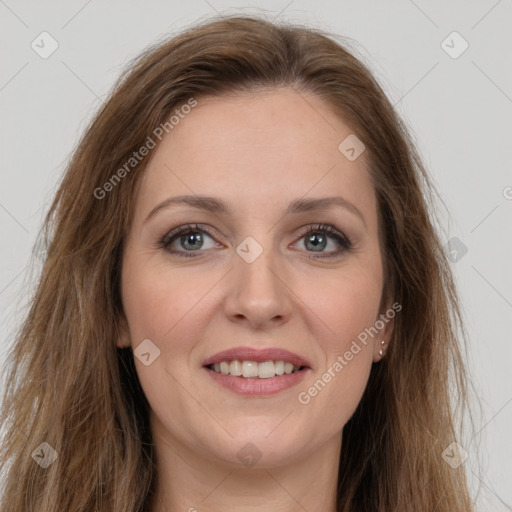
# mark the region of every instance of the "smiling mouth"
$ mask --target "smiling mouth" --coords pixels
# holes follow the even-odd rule
[[[283,360],[259,362],[247,360],[233,360],[231,361],[223,361],[219,363],[207,365],[205,367],[217,373],[243,378],[262,379],[272,378],[299,372],[308,368],[305,366],[296,366],[289,362]]]

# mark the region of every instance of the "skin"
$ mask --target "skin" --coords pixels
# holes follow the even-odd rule
[[[153,511],[253,511],[257,510],[325,512],[334,510],[342,429],[356,409],[366,386],[372,364],[379,361],[380,340],[390,340],[393,323],[391,319],[353,358],[307,405],[298,402],[298,393],[307,391],[367,327],[371,326],[390,306],[378,310],[383,289],[383,268],[378,236],[377,202],[363,155],[351,163],[337,148],[352,131],[319,97],[284,88],[219,97],[198,98],[198,104],[154,149],[136,199],[136,210],[124,250],[121,283],[124,314],[118,346],[136,347],[147,338],[160,349],[160,355],[147,367],[135,356],[137,374],[151,407],[151,424],[159,474]],[[306,358],[312,366],[302,383],[269,397],[242,397],[218,385],[201,366],[203,361],[217,352],[238,346],[285,348]],[[162,200],[184,194],[207,195],[224,200],[232,211],[225,215],[201,210],[185,205],[161,209],[145,223],[148,213]],[[354,247],[336,256],[314,259],[317,255],[332,254],[341,246],[328,234],[327,245],[315,250],[298,228],[325,223],[347,235]],[[210,227],[214,235],[203,234],[203,244],[192,241],[192,249],[177,236],[171,248],[196,255],[187,259],[158,246],[160,239],[174,228],[195,222]],[[318,198],[339,195],[356,206],[364,220],[342,207],[284,215],[287,204],[298,198]],[[236,247],[249,235],[264,249],[254,262],[248,263],[237,254]],[[245,444],[252,443],[262,458],[249,468],[236,455]]]

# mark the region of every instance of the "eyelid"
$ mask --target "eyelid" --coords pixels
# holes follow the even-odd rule
[[[323,223],[315,223],[313,224],[309,224],[300,228],[299,236],[302,237],[310,233],[319,232],[324,232],[332,238],[338,238],[342,239],[347,246],[352,247],[353,243],[350,237],[348,236],[342,231],[329,224]]]
[[[205,224],[199,223],[185,223],[178,226],[170,230],[166,230],[164,236],[166,238],[170,238],[179,234],[183,232],[191,231],[195,231],[204,232],[211,236],[214,236],[213,232],[213,228]],[[219,236],[216,233],[215,236]]]
[[[197,223],[191,223],[178,226],[169,231],[167,231],[159,238],[159,242],[158,247],[161,248],[166,249],[169,244],[173,241],[172,239],[185,234],[189,232],[204,232],[213,239],[219,235],[214,234],[212,229],[208,225]],[[178,252],[184,252],[183,250]]]

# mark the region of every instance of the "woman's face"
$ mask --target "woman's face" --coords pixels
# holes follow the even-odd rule
[[[264,468],[289,463],[318,451],[334,439],[341,443],[341,431],[358,405],[383,339],[389,340],[391,320],[373,337],[366,332],[379,320],[379,305],[383,288],[383,269],[378,237],[377,203],[363,154],[351,139],[340,145],[352,133],[349,127],[332,113],[318,97],[288,88],[227,97],[198,98],[197,106],[181,118],[152,154],[136,200],[136,211],[124,251],[122,274],[122,300],[127,321],[118,344],[132,346],[137,373],[151,408],[153,436],[196,456],[229,464],[259,464]],[[296,373],[267,377],[283,371],[281,363],[253,364],[258,361],[293,361],[294,355],[266,352],[273,349],[292,352],[307,367]],[[221,355],[221,374],[205,365],[221,352],[234,349],[233,354]],[[161,242],[170,232],[192,223],[189,233],[167,238],[167,249]],[[169,199],[187,195],[195,201],[174,203],[154,209]],[[234,373],[258,371],[259,378],[222,374],[228,368]],[[309,201],[337,197],[339,202],[317,206]],[[199,198],[215,198],[203,203],[211,208],[200,207]],[[321,230],[321,225],[332,226],[334,234]],[[347,249],[343,236],[353,244]]]

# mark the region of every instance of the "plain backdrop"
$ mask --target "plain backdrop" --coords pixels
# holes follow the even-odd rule
[[[475,428],[461,443],[470,455],[466,461],[472,492],[478,498],[479,510],[497,512],[512,510],[512,387],[511,383],[512,255],[512,126],[512,4],[511,0],[447,1],[405,0],[389,1],[279,0],[256,2],[215,0],[161,1],[104,1],[96,0],[46,1],[0,0],[0,230],[0,319],[1,323],[0,358],[5,354],[31,288],[28,271],[37,231],[77,139],[127,63],[147,46],[215,13],[265,14],[270,18],[305,23],[351,39],[410,129],[428,169],[450,213],[443,217],[444,240],[451,255],[468,329],[472,381],[482,405]],[[59,47],[48,57],[53,45]]]

